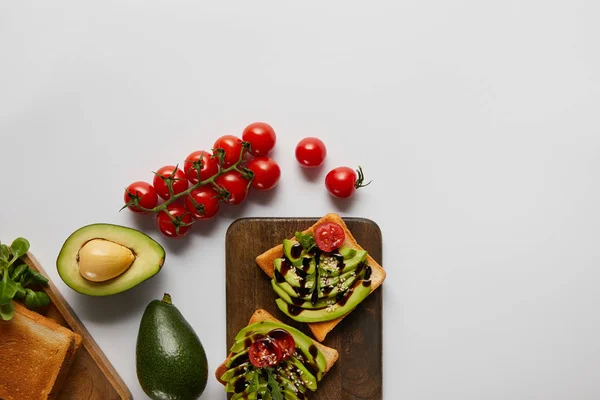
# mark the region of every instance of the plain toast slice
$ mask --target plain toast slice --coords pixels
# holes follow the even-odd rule
[[[345,241],[343,245],[360,250],[364,250],[358,243],[341,217],[335,213],[329,213],[320,219],[302,233],[310,232],[313,233],[315,227],[320,224],[326,222],[333,222],[339,224],[344,229],[345,235]],[[272,279],[274,275],[274,260],[283,257],[283,244],[279,244],[256,257],[256,261],[260,268]],[[330,321],[307,324],[315,337],[320,342],[324,340],[326,336],[348,313],[338,318]],[[382,284],[386,277],[386,273],[382,266],[378,263],[368,254],[367,260],[372,269],[370,294]]]
[[[62,326],[54,321],[15,302],[15,310],[14,317],[9,321],[0,321],[0,388],[0,398],[6,400],[42,400],[55,398],[61,385],[64,381],[71,363],[82,341],[81,336]]]
[[[325,357],[326,361],[325,375],[335,363],[339,357],[337,350],[323,345],[311,339],[314,344]],[[257,309],[249,320],[248,325],[263,321],[271,321],[273,322],[282,323],[265,310],[263,309]],[[226,364],[232,356],[231,352],[222,364],[218,366],[215,372],[215,376],[218,381],[224,385],[227,384],[219,378],[228,370]]]

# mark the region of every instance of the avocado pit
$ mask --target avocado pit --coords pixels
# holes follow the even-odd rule
[[[78,253],[77,260],[80,274],[84,279],[94,282],[104,282],[114,278],[122,274],[132,265],[136,258],[132,250],[124,246],[108,240],[96,238],[88,241],[81,247]]]

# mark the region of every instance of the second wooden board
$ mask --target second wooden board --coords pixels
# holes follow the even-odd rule
[[[275,302],[276,296],[271,287],[270,280],[258,266],[255,261],[256,256],[276,245],[280,244],[284,238],[292,237],[296,231],[302,231],[316,222],[318,218],[245,218],[234,221],[227,232],[226,243],[226,289],[227,325],[227,354],[237,332],[247,325],[249,319],[256,309],[263,308],[285,323],[298,328],[312,337],[305,324],[298,323],[290,319],[278,309]],[[382,286],[372,293],[329,334],[323,344],[338,350],[340,357],[338,361],[321,382],[317,391],[310,395],[310,399],[329,400],[377,400],[382,398]],[[357,218],[343,218],[348,227],[358,242],[377,262],[382,263],[382,250],[381,231],[373,221]]]

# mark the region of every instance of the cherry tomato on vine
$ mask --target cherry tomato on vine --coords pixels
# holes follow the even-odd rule
[[[241,138],[231,135],[224,135],[218,139],[214,144],[213,148],[213,152],[216,152],[216,149],[221,149],[224,151],[223,162],[222,166],[226,168],[235,164],[240,158],[243,147]]]
[[[174,238],[181,237],[187,234],[191,226],[186,224],[192,224],[192,216],[190,212],[186,210],[186,208],[180,204],[176,203],[171,203],[166,209],[159,212],[156,217],[156,221],[159,229],[162,234],[167,237]],[[174,221],[169,215],[169,214],[174,217]]]
[[[250,143],[250,153],[254,156],[265,156],[269,154],[274,147],[276,142],[276,135],[274,130],[269,124],[262,122],[254,122],[245,128],[242,134],[242,139],[245,141]]]
[[[326,175],[325,182],[326,187],[330,194],[336,197],[345,198],[349,197],[354,193],[356,189],[369,185],[371,182],[364,184],[364,174],[360,166],[357,171],[344,166],[335,168]]]
[[[320,139],[313,137],[308,137],[301,140],[296,146],[295,153],[296,158],[300,164],[304,167],[312,168],[320,166],[323,162],[327,153],[325,145]]]
[[[267,337],[265,337],[254,341],[250,346],[248,353],[250,362],[257,368],[263,368],[275,365],[281,360],[282,354],[281,348],[278,342]]]
[[[131,201],[137,198],[138,203],[142,208],[151,209],[157,205],[158,197],[155,188],[147,182],[141,181],[136,181],[129,185],[125,190],[124,197],[125,204],[127,204]],[[127,207],[134,212],[146,212],[136,207],[134,204],[131,204]]]
[[[228,204],[240,204],[247,198],[249,180],[236,170],[232,170],[216,178],[215,183],[222,189],[228,193],[221,199]]]
[[[167,180],[171,181],[174,194],[178,194],[184,191],[188,188],[188,182],[185,173],[180,169],[171,165],[160,167],[154,177],[153,183],[157,193],[162,199],[167,200],[170,198],[170,193],[167,184]]]
[[[185,204],[186,208],[192,215],[196,219],[209,219],[215,216],[219,209],[219,194],[211,185],[204,185],[192,190],[189,195],[185,199]]]
[[[326,222],[315,227],[314,232],[314,237],[318,248],[326,252],[330,252],[340,247],[344,242],[345,238],[345,234],[343,228],[339,224],[332,222]]]
[[[186,158],[184,164],[184,171],[188,179],[192,184],[196,184],[198,181],[198,172],[197,168],[202,164],[200,171],[200,179],[203,180],[207,179],[218,173],[219,169],[218,162],[215,158],[211,158],[212,154],[209,152],[200,150],[191,153]]]
[[[246,167],[254,173],[254,178],[251,185],[255,188],[261,190],[268,190],[276,186],[280,178],[281,174],[279,165],[272,159],[268,157],[256,157],[249,161],[246,166]]]
[[[273,339],[278,343],[282,350],[281,360],[285,360],[294,353],[295,349],[295,341],[293,337],[289,332],[281,328],[277,328],[270,331],[267,336]]]

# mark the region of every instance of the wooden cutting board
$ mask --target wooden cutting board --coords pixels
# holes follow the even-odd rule
[[[52,302],[43,313],[43,314],[82,336],[83,341],[72,364],[65,382],[56,400],[109,400],[132,399],[132,394],[94,340],[54,285],[51,280],[44,289]],[[28,265],[50,279],[33,255],[29,252],[24,258]]]
[[[298,323],[290,319],[278,309],[275,302],[276,296],[271,286],[269,277],[256,265],[255,257],[274,246],[280,244],[284,238],[292,237],[296,231],[302,231],[316,222],[318,218],[243,218],[233,222],[226,235],[226,296],[227,318],[227,355],[237,332],[247,325],[249,319],[256,309],[263,308],[285,323],[298,328],[312,337],[305,324]],[[310,399],[329,400],[373,400],[382,399],[382,286],[372,293],[332,331],[327,336],[323,344],[338,350],[340,358],[320,383],[316,393],[310,393]],[[370,220],[357,218],[343,218],[348,227],[360,245],[367,250],[374,259],[381,264],[382,260],[382,249],[381,232],[378,226]]]

